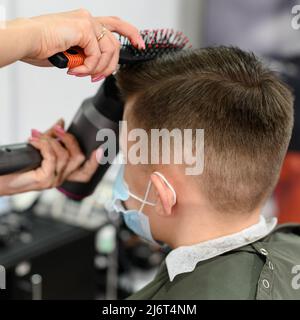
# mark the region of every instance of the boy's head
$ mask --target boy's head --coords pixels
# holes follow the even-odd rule
[[[278,79],[274,73],[262,66],[254,55],[232,47],[218,47],[185,51],[132,67],[124,67],[117,74],[118,85],[126,102],[124,119],[128,121],[128,129],[143,128],[149,133],[151,129],[204,129],[204,169],[202,175],[186,176],[183,166],[174,164],[167,165],[159,164],[139,165],[127,164],[124,178],[133,192],[143,198],[150,176],[153,183],[153,190],[148,196],[158,204],[157,209],[145,205],[144,210],[149,216],[153,232],[159,237],[159,231],[154,231],[168,221],[166,217],[176,218],[172,213],[176,206],[184,210],[185,206],[201,215],[201,209],[219,214],[250,214],[261,207],[274,188],[277,181],[290,138],[293,124],[293,98],[289,89]],[[151,175],[155,170],[161,172],[175,189],[177,196],[177,205],[172,205],[172,194],[162,180],[157,176]],[[139,204],[133,199],[127,203],[130,207],[139,208]],[[176,155],[176,146],[172,146],[171,152]],[[155,221],[154,213],[156,209],[158,213]]]

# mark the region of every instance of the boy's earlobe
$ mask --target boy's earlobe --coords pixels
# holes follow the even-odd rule
[[[150,177],[154,188],[158,198],[157,204],[161,206],[161,208],[158,208],[158,213],[164,215],[171,215],[173,206],[175,205],[176,201],[176,194],[173,188],[166,180],[164,176],[157,172],[154,172]]]

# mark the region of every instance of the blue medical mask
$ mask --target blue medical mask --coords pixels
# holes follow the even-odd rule
[[[130,229],[139,236],[153,244],[160,244],[154,240],[152,235],[148,216],[143,213],[142,211],[145,205],[155,206],[156,204],[152,202],[147,201],[148,196],[151,188],[151,179],[149,182],[143,199],[134,194],[130,192],[128,186],[124,180],[124,164],[122,164],[119,171],[117,176],[113,187],[113,191],[112,208],[118,212],[122,212],[124,220],[128,228]],[[142,203],[139,210],[128,210],[123,206],[122,201],[127,200],[130,196]],[[175,191],[163,175],[158,172],[153,172],[161,177],[173,193],[174,199],[174,205],[176,202],[176,195]]]

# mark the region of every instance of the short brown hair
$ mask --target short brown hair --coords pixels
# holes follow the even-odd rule
[[[184,51],[179,53],[166,55],[156,60],[133,66],[122,67],[117,74],[117,82],[124,99],[135,97],[132,113],[135,124],[147,130],[154,128],[166,128],[170,130],[177,128],[204,128],[205,142],[205,162],[203,174],[197,177],[201,190],[216,210],[222,212],[251,212],[264,202],[273,190],[278,179],[283,160],[290,140],[293,123],[293,96],[288,87],[271,71],[263,66],[253,53],[244,52],[237,47],[218,47]]]

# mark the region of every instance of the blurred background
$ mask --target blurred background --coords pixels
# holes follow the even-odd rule
[[[166,252],[143,243],[125,227],[119,217],[107,213],[103,204],[109,196],[117,165],[111,167],[93,195],[81,202],[73,202],[55,190],[16,196],[0,198],[0,262],[7,270],[7,289],[1,297],[5,299],[56,299],[78,298],[111,299],[124,298],[139,289],[152,279]],[[277,215],[280,223],[300,221],[300,76],[300,40],[297,25],[297,14],[300,8],[292,10],[300,1],[272,0],[163,0],[83,0],[60,1],[56,0],[0,0],[0,5],[5,8],[7,20],[85,7],[94,15],[109,15],[118,16],[136,25],[139,29],[170,28],[181,31],[189,37],[194,48],[218,45],[235,45],[255,52],[293,88],[295,96],[295,127],[289,150],[276,191],[265,207],[264,215]],[[26,141],[33,127],[42,131],[48,128],[60,118],[65,118],[67,126],[83,100],[95,94],[101,83],[91,83],[89,79],[66,76],[66,70],[36,68],[20,62],[1,69],[0,76],[0,145]]]

